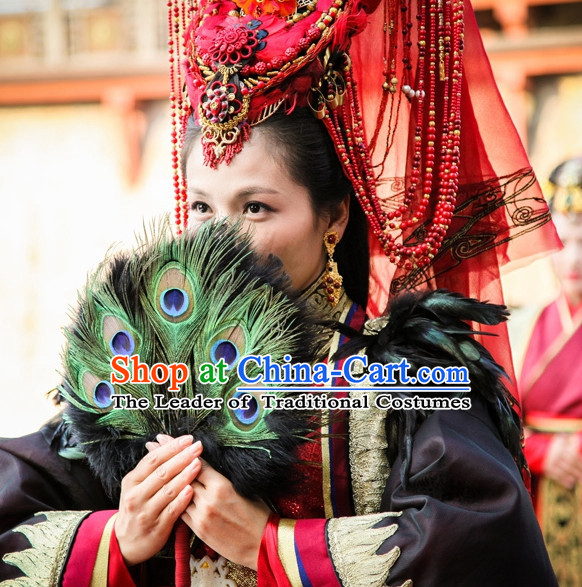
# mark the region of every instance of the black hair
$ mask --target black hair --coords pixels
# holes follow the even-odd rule
[[[344,280],[344,286],[349,297],[365,308],[367,304],[368,293],[369,261],[367,224],[365,214],[356,199],[352,185],[344,173],[332,141],[323,123],[315,118],[309,109],[297,108],[288,115],[280,110],[252,130],[264,133],[273,148],[286,163],[287,168],[293,180],[307,189],[315,212],[320,216],[333,216],[340,205],[349,194],[350,200],[349,220],[343,236],[334,253],[334,258],[338,264],[338,269]],[[190,153],[195,137],[199,136],[200,130],[191,119],[187,130],[182,153],[183,167]]]

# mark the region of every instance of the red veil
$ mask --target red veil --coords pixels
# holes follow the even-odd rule
[[[375,315],[382,312],[390,295],[413,287],[447,288],[465,295],[497,303],[504,303],[500,277],[501,267],[518,260],[537,255],[560,246],[549,212],[518,135],[500,96],[485,52],[472,8],[467,0],[464,9],[464,45],[461,108],[461,130],[458,195],[451,225],[430,267],[406,271],[391,264],[375,237],[370,235],[372,272],[368,314]],[[366,132],[372,148],[372,155],[378,183],[378,194],[386,209],[397,207],[410,180],[413,149],[411,143],[416,123],[413,110],[405,96],[392,97],[393,104],[377,89],[386,83],[388,56],[385,27],[389,17],[387,7],[381,5],[369,17],[367,27],[363,33],[354,37],[350,54],[356,73]],[[513,377],[510,348],[506,330],[495,327],[496,337],[484,337],[483,342]],[[404,74],[402,59],[394,59],[398,79]],[[413,63],[409,86],[415,87],[414,74],[418,63]],[[404,234],[404,240],[417,238],[416,230]],[[411,42],[417,42],[413,26]]]

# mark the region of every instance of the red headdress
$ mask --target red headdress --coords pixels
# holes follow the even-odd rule
[[[188,117],[193,114],[201,126],[204,155],[209,166],[228,161],[240,151],[253,128],[278,109],[306,105],[324,122],[367,218],[371,235],[371,285],[368,311],[372,316],[383,310],[389,294],[428,283],[429,287],[446,287],[467,295],[502,302],[499,272],[503,263],[559,246],[546,205],[515,130],[499,96],[468,0],[227,0],[170,0],[170,40],[176,180],[176,220],[179,231],[187,222],[185,180],[180,176],[179,148]]]

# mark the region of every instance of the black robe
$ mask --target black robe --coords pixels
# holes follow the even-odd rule
[[[93,476],[85,460],[69,460],[59,456],[58,451],[63,444],[63,429],[60,420],[56,419],[46,425],[39,431],[24,437],[0,440],[0,581],[23,576],[22,572],[15,566],[7,564],[1,559],[4,554],[31,548],[28,539],[21,533],[11,530],[23,523],[34,524],[43,520],[44,516],[35,516],[40,511],[68,511],[72,510],[87,511],[114,509],[115,505],[106,496],[99,481]]]
[[[471,411],[437,411],[421,425],[415,436],[408,484],[404,488],[400,479],[400,457],[396,460],[386,484],[381,511],[403,512],[397,517],[386,518],[378,525],[397,524],[398,529],[374,554],[381,555],[397,546],[401,551],[387,578],[387,585],[401,585],[412,579],[414,587],[502,587],[506,586],[553,587],[557,585],[528,495],[514,461],[502,443],[483,400],[474,395]],[[38,432],[24,437],[0,441],[0,554],[31,548],[24,534],[10,530],[21,524],[32,524],[42,521],[36,512],[51,510],[98,510],[114,508],[84,461],[63,459],[57,452],[62,442],[61,428],[53,422]],[[18,567],[0,561],[0,581],[24,576]],[[170,569],[149,574],[150,579],[138,583],[156,586],[168,583],[156,581],[153,576],[171,577]]]

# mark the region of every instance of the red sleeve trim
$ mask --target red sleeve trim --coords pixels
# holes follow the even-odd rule
[[[328,552],[326,534],[326,520],[316,519],[307,519],[305,520],[298,520],[295,526],[295,543],[299,569],[303,584],[321,587],[341,587]]]
[[[258,587],[269,587],[275,585],[282,587],[291,587],[283,566],[278,556],[278,542],[277,538],[278,532],[278,525],[280,517],[275,514],[271,514],[269,518],[262,537],[257,564],[258,582]]]
[[[90,584],[94,566],[100,541],[104,528],[108,521],[116,512],[115,510],[109,510],[96,512],[91,514],[83,521],[79,527],[70,551],[68,560],[63,575],[63,587],[82,587]]]
[[[537,475],[543,475],[545,461],[547,454],[553,435],[542,433],[537,433],[529,435],[526,440],[524,449],[524,453],[530,469],[531,473]]]
[[[108,583],[108,587],[135,587],[135,583],[124,560],[119,547],[115,532],[115,525],[112,531],[109,547]]]

